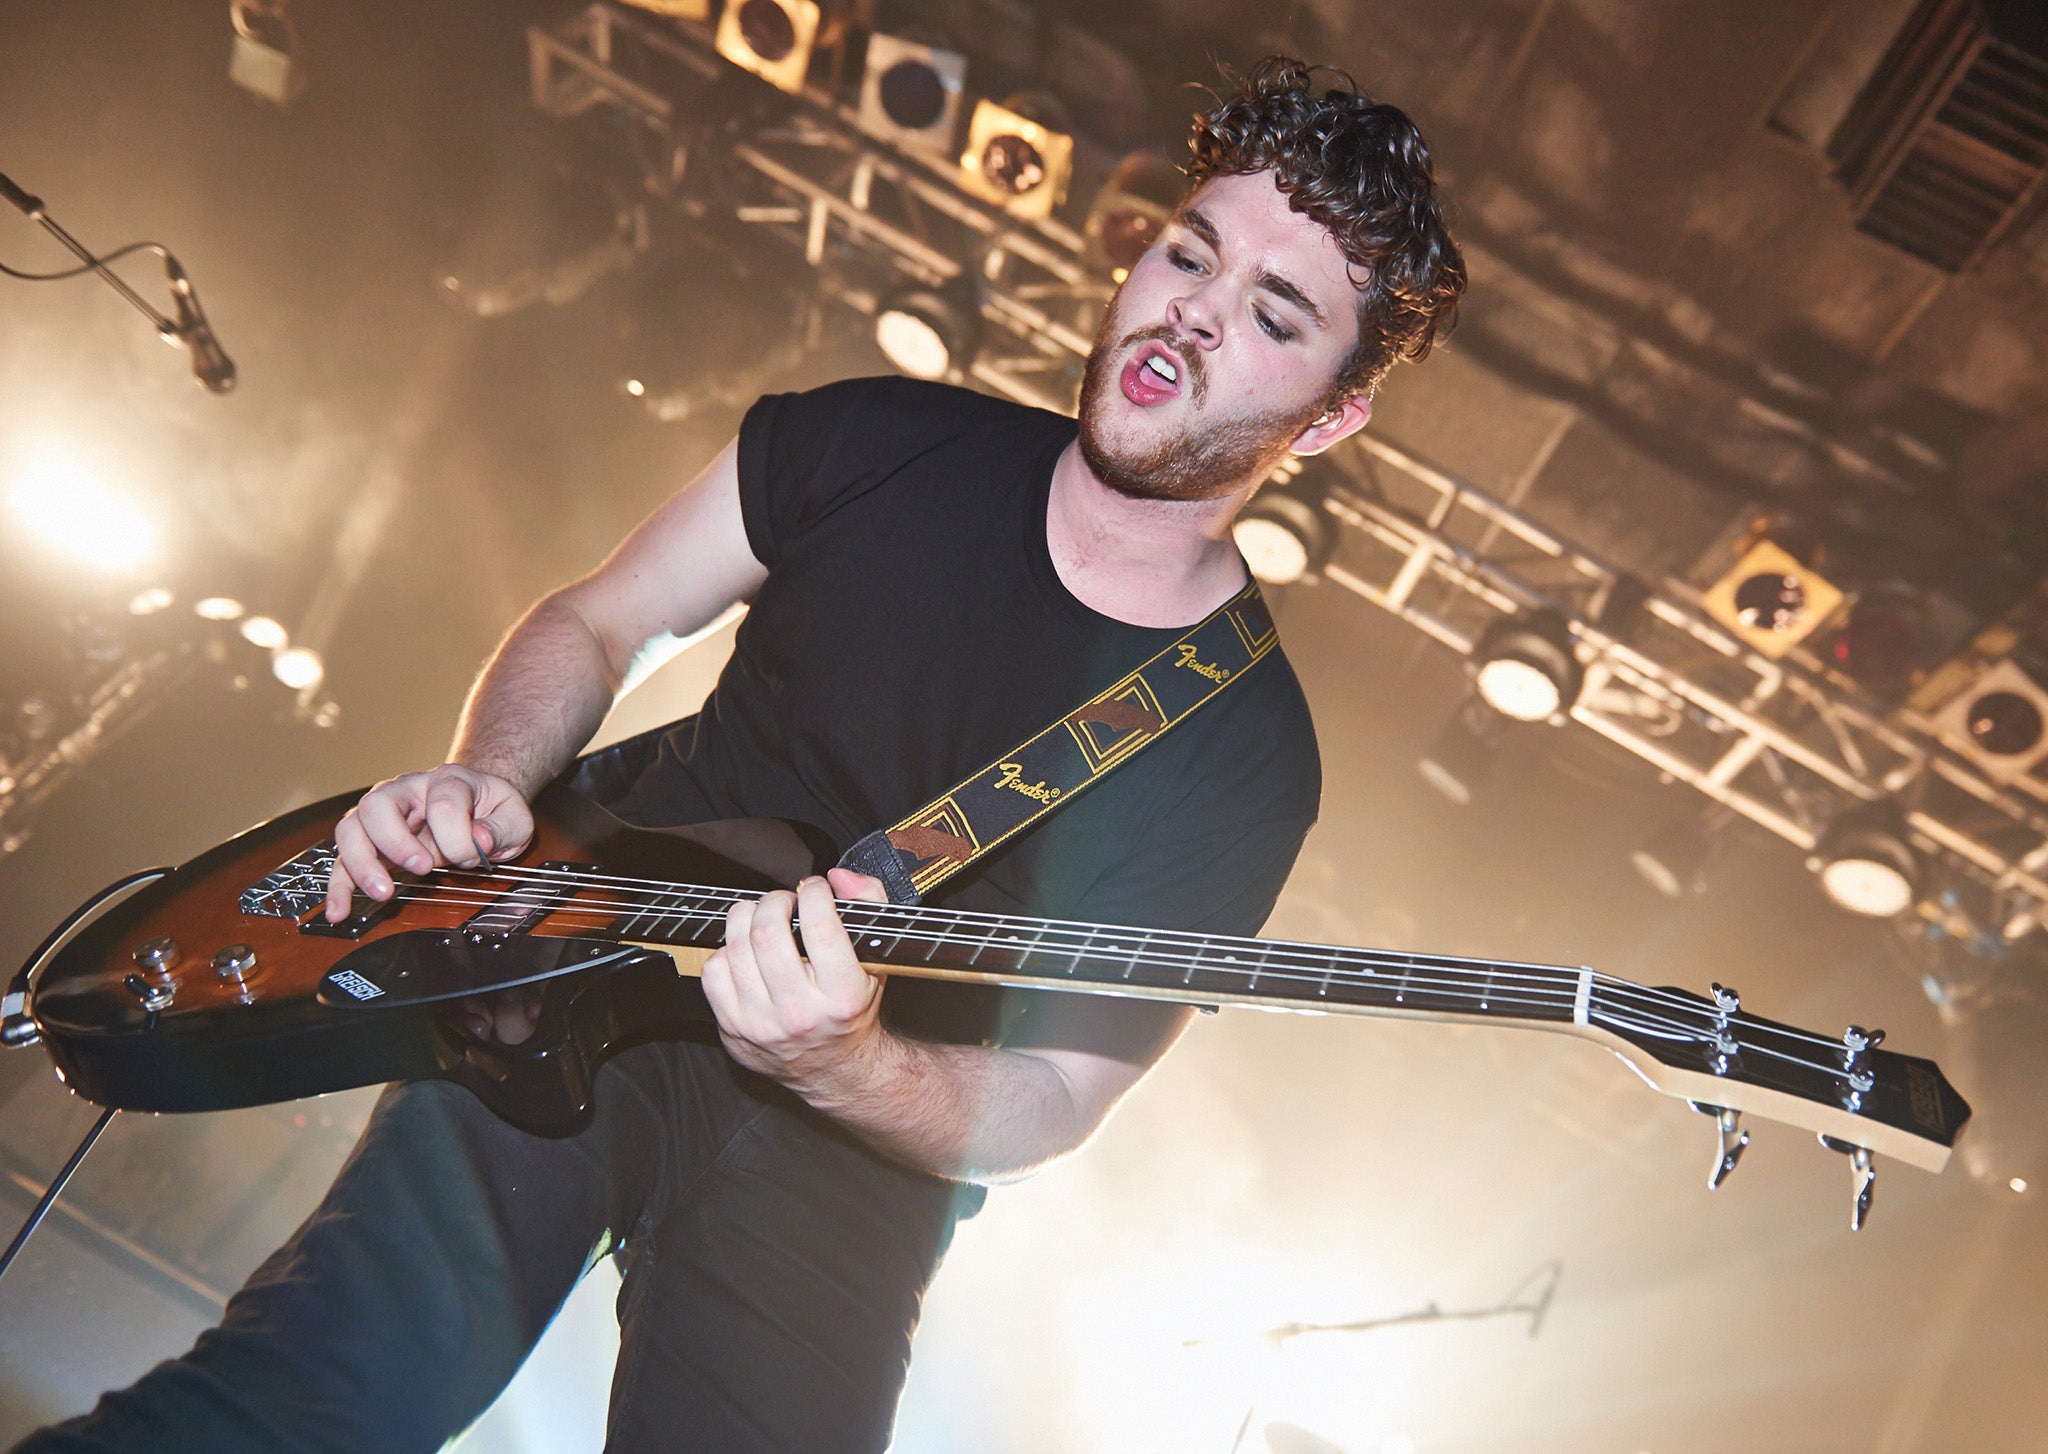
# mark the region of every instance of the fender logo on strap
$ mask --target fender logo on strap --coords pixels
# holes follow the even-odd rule
[[[907,863],[898,864],[920,896],[961,867],[1033,824],[1039,817],[1071,799],[1131,755],[1195,711],[1264,656],[1277,642],[1277,634],[1254,582],[1145,663],[887,830],[886,840]]]
[[[1177,665],[1220,684],[1228,681],[1232,674],[1228,668],[1201,662],[1197,655],[1197,648],[1193,643],[1179,643],[1177,648],[1180,658]]]

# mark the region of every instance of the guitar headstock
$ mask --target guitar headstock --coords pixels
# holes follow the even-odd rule
[[[1715,1188],[1732,1171],[1749,1139],[1739,1122],[1744,1113],[1813,1130],[1825,1145],[1850,1156],[1856,1192],[1851,1224],[1860,1229],[1869,1208],[1875,1173],[1872,1157],[1881,1154],[1936,1173],[1943,1168],[1972,1110],[1932,1061],[1881,1048],[1884,1032],[1853,1026],[1834,1036],[1804,1030],[1743,1011],[1736,993],[1716,984],[1709,998],[1671,987],[1649,988],[1597,977],[1589,999],[1586,1023],[1605,1038],[1626,1043],[1612,1047],[1652,1086],[1716,1117],[1721,1142],[1708,1185]]]

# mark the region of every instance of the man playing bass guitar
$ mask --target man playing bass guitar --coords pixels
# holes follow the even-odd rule
[[[866,379],[756,403],[733,442],[587,576],[543,598],[519,621],[476,681],[445,764],[380,783],[339,823],[328,916],[343,918],[356,891],[384,900],[411,874],[519,856],[534,831],[529,799],[573,763],[648,641],[697,629],[737,600],[751,603],[729,663],[699,716],[587,764],[578,780],[629,821],[652,826],[774,816],[812,823],[843,845],[901,816],[1151,656],[1245,587],[1230,520],[1283,456],[1323,451],[1367,423],[1372,393],[1394,362],[1422,358],[1465,286],[1421,138],[1404,114],[1274,58],[1194,122],[1189,195],[1108,308],[1073,420],[936,384]],[[628,1450],[879,1450],[887,1444],[921,1296],[959,1217],[978,1205],[983,1184],[1019,1176],[1080,1146],[1184,1028],[1189,1011],[1159,1002],[1053,995],[974,1024],[990,993],[880,979],[859,965],[833,900],[880,896],[876,881],[839,869],[731,909],[725,945],[703,966],[717,1037],[636,1047],[603,1067],[590,1127],[559,1139],[514,1130],[459,1087],[433,1080],[389,1089],[325,1202],[192,1349],[23,1450],[435,1450],[483,1412],[597,1254],[620,1256],[622,1333],[607,1447]],[[1321,776],[1305,700],[1276,650],[1108,780],[942,887],[938,904],[1217,933],[1253,933],[1267,915],[1316,811]]]

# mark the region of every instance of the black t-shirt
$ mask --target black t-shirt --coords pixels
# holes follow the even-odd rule
[[[1047,548],[1046,513],[1054,461],[1076,432],[1073,420],[961,389],[882,377],[760,399],[743,421],[737,461],[748,543],[769,572],[737,634],[732,657],[699,715],[671,727],[624,809],[637,822],[666,825],[755,815],[809,822],[842,846],[893,823],[1175,641],[1180,630],[1134,627],[1086,608],[1060,583]],[[1255,933],[1269,912],[1319,807],[1320,765],[1306,702],[1284,654],[1276,649],[1180,725],[1026,833],[936,888],[931,901],[953,907],[1216,933]],[[890,988],[891,1009],[907,997],[901,980]]]

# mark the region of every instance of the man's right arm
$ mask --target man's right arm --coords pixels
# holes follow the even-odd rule
[[[566,766],[602,722],[639,651],[664,633],[682,637],[705,626],[733,602],[750,598],[767,574],[748,543],[739,500],[736,440],[698,476],[641,523],[594,572],[541,598],[517,623],[482,670],[465,703],[446,765],[380,782],[336,827],[337,861],[329,886],[327,917],[340,920],[356,887],[378,899],[390,897],[394,867],[421,873],[439,865],[475,863],[480,853],[511,858],[524,849],[533,831],[527,801]]]

